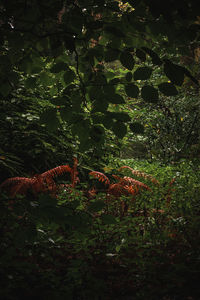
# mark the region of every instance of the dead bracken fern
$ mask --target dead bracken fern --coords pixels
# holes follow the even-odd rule
[[[30,178],[26,177],[15,177],[6,179],[2,184],[1,182],[0,189],[10,190],[9,191],[9,193],[12,198],[16,196],[18,194],[24,195],[26,194],[28,190],[30,190],[36,195],[39,193],[44,192],[48,192],[53,195],[55,195],[57,191],[57,185],[55,181],[54,182],[54,178],[63,174],[67,172],[71,174],[71,187],[75,187],[75,186],[79,179],[78,178],[77,166],[78,162],[76,158],[74,158],[74,165],[72,169],[69,165],[64,165],[56,167],[41,174],[36,175]]]
[[[27,190],[34,187],[36,181],[36,177],[29,178],[25,177],[12,177],[14,178],[9,178],[3,182],[0,186],[0,189],[10,189],[10,191],[9,192],[11,197],[15,197],[16,194],[26,194]]]
[[[145,189],[151,191],[151,189],[145,184],[141,182],[130,177],[125,176],[123,177],[117,176],[119,175],[112,174],[112,177],[118,182],[114,183],[110,183],[110,181],[106,175],[100,172],[94,171],[93,171],[89,173],[89,174],[100,181],[101,182],[103,182],[108,185],[107,192],[106,190],[107,195],[112,195],[116,197],[121,197],[122,195],[126,196],[131,195],[136,195],[139,191],[141,189]]]
[[[128,166],[123,166],[119,168],[119,172],[120,171],[124,169],[129,169],[132,173],[134,175],[138,177],[142,177],[146,179],[151,181],[151,182],[155,184],[159,184],[159,181],[152,176],[148,174],[147,174],[144,172],[138,170],[134,170],[134,169]]]
[[[129,195],[135,196],[138,191],[131,186],[129,185],[123,185],[120,183],[113,183],[115,184],[110,184],[109,189],[108,187],[107,193],[108,197],[110,195],[117,197],[126,196],[131,196]]]
[[[110,184],[110,181],[106,175],[100,172],[96,171],[93,171],[88,174],[95,178],[99,180],[101,182],[103,182],[108,185]]]
[[[138,189],[145,189],[151,191],[151,189],[145,184],[141,182],[130,177],[124,176],[126,177],[123,177],[120,181],[121,184],[123,185],[127,185],[135,187]]]

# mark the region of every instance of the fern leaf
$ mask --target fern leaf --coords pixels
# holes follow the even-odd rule
[[[110,185],[110,181],[106,175],[100,172],[94,171],[90,172],[89,175],[90,175],[97,179],[101,182],[105,182],[103,183]]]
[[[112,195],[116,197],[119,197],[123,195],[128,195],[128,193],[127,188],[119,183],[113,183],[115,184],[110,184],[109,188],[107,192],[108,195]]]
[[[137,186],[136,188],[132,186],[128,185],[123,185],[119,182],[120,183],[111,184],[108,189],[107,194],[114,195],[116,197],[121,197],[122,195],[127,196],[132,195],[136,195],[138,191]]]
[[[9,178],[5,180],[5,181],[1,183],[0,188],[5,188],[3,187],[9,186],[15,184],[17,184],[23,182],[29,183],[32,182],[32,178],[22,177],[11,177],[13,178]]]
[[[149,180],[153,183],[155,184],[159,184],[159,181],[152,176],[144,172],[138,170],[134,170],[134,169],[128,166],[123,166],[119,168],[119,171],[122,171],[120,170],[127,168],[125,169],[129,169],[132,173],[134,175],[138,177],[142,177]]]
[[[35,194],[37,194],[43,192],[50,192],[52,195],[55,194],[56,190],[57,190],[57,186],[53,179],[52,178],[44,177],[40,175],[36,175],[35,177],[35,181],[32,185],[32,189]]]
[[[69,165],[61,165],[63,166],[59,166],[45,172],[40,175],[43,178],[53,179],[54,177],[64,174],[66,172],[70,172],[70,174],[72,170]]]
[[[10,188],[10,196],[15,198],[16,194],[25,194],[30,187],[31,189],[32,184],[35,182],[35,178],[19,177],[13,177],[5,180],[0,186],[1,190],[3,188]]]
[[[143,183],[130,177],[125,176],[121,181],[121,184],[124,185],[131,185],[135,186],[139,188],[143,188],[147,190],[151,191],[150,187]]]

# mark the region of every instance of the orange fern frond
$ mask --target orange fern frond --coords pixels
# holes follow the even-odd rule
[[[18,194],[26,194],[27,190],[32,187],[33,184],[35,183],[36,179],[35,177],[31,178],[23,177],[12,177],[14,178],[9,178],[4,181],[0,186],[1,189],[7,188],[6,189],[10,188],[10,190],[9,192],[11,197],[15,197],[17,193]]]
[[[135,170],[128,166],[121,166],[118,170],[118,171],[122,171],[120,170],[127,168],[125,169],[129,169],[131,171]]]
[[[130,185],[128,186],[132,185],[135,186],[139,188],[143,188],[147,190],[151,191],[150,187],[143,183],[130,177],[125,176],[120,182],[122,185]]]
[[[138,192],[139,191],[138,186],[134,186],[133,188],[132,184],[130,187],[129,185],[129,194],[134,195],[136,195]]]
[[[57,190],[57,186],[54,180],[51,178],[46,177],[41,175],[36,175],[34,176],[35,180],[32,185],[32,189],[35,194],[37,194],[43,192],[49,192],[53,195],[55,195]]]
[[[104,182],[106,184],[110,185],[110,181],[106,175],[100,172],[96,171],[93,171],[88,174],[99,180],[100,182]]]
[[[97,193],[97,191],[94,187],[92,188],[89,190],[88,189],[87,196],[90,200],[91,199],[95,197]]]
[[[132,173],[134,175],[140,177],[142,177],[149,180],[153,183],[155,184],[159,184],[158,180],[156,179],[152,176],[144,172],[138,170],[134,170],[134,169],[128,166],[123,166],[119,168],[119,171],[122,171],[120,170],[127,168],[125,169],[129,169]]]
[[[110,185],[107,192],[108,195],[112,195],[116,197],[121,197],[123,195],[127,195],[129,194],[127,186],[124,186],[119,183],[113,183],[115,184],[110,184]]]
[[[110,195],[114,195],[116,197],[127,196],[132,195],[136,195],[138,191],[138,187],[136,185],[135,187],[128,185],[123,185],[120,183],[114,183],[116,184],[111,184],[108,189],[107,194]]]
[[[70,174],[72,170],[70,166],[68,165],[61,165],[63,166],[59,166],[45,172],[40,175],[43,178],[53,179],[54,177],[64,174],[66,172],[70,172]]]
[[[22,182],[24,182],[28,183],[32,182],[33,179],[32,178],[22,177],[11,177],[13,178],[9,178],[2,182],[0,186],[0,188],[8,187],[9,186],[14,184],[18,184]]]
[[[41,174],[33,176],[32,178],[22,177],[18,177],[10,178],[6,180],[0,185],[0,189],[4,188],[7,189],[9,188],[11,190],[9,192],[11,197],[15,197],[17,193],[18,194],[26,194],[29,188],[32,190],[34,194],[37,194],[43,192],[49,192],[53,195],[56,195],[57,190],[57,186],[53,178],[57,176],[61,175],[67,172],[71,173],[72,183],[71,187],[72,186],[73,188],[78,180],[77,173],[78,175],[77,168],[78,160],[74,158],[74,165],[73,169],[68,165],[64,165],[56,167]]]

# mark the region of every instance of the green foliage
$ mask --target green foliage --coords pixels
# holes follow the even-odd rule
[[[148,67],[141,67],[137,69],[134,73],[134,80],[145,80],[149,79],[152,73],[152,69]]]
[[[149,163],[142,161],[117,159],[111,163],[111,168],[117,168],[125,164],[130,166],[134,172],[136,177],[140,176],[152,187],[152,192],[145,192],[139,193],[134,201],[129,197],[105,198],[104,193],[93,195],[91,199],[85,191],[85,187],[80,185],[78,189],[70,190],[64,187],[57,198],[53,198],[46,194],[42,194],[37,198],[33,198],[30,194],[28,198],[18,197],[13,202],[3,194],[1,204],[1,239],[2,243],[1,254],[1,296],[5,299],[20,299],[22,293],[27,297],[50,297],[57,298],[66,297],[70,299],[78,298],[93,299],[100,297],[123,299],[133,296],[137,299],[146,298],[152,299],[172,297],[187,299],[189,297],[199,299],[198,279],[199,271],[199,201],[198,196],[200,187],[199,182],[199,170],[191,164],[185,162],[172,166],[162,166],[158,163]],[[160,185],[156,185],[150,182],[151,177],[145,173],[150,173],[159,179]],[[126,168],[123,172],[130,174],[130,169]],[[163,283],[164,289],[159,288]],[[170,180],[175,177],[175,182]],[[34,282],[34,290],[31,288]]]
[[[165,96],[173,96],[177,94],[176,87],[171,85],[160,85],[165,81],[167,76],[172,83],[179,86],[183,86],[184,76],[188,77],[197,85],[198,81],[187,68],[171,58],[171,53],[181,56],[183,48],[189,49],[190,43],[196,46],[198,38],[198,25],[195,20],[196,15],[186,13],[197,7],[193,0],[181,7],[179,3],[171,6],[166,5],[164,11],[157,2],[153,4],[148,1],[122,3],[117,1],[107,0],[102,3],[95,1],[71,3],[68,8],[60,1],[39,4],[35,2],[27,4],[24,12],[22,3],[18,1],[3,2],[1,9],[2,26],[1,31],[2,38],[0,46],[2,54],[0,60],[2,64],[0,90],[2,101],[9,101],[17,93],[19,97],[25,95],[28,88],[34,98],[59,106],[59,112],[55,106],[40,110],[42,122],[50,132],[55,132],[63,126],[72,130],[80,147],[85,148],[88,144],[88,151],[95,147],[96,141],[77,126],[77,119],[89,121],[86,127],[88,132],[96,131],[91,120],[93,112],[105,112],[116,109],[111,104],[116,104],[121,109],[126,108],[127,96],[131,98],[138,98],[140,88],[143,101],[158,103],[158,93],[156,85]],[[104,147],[108,133],[103,131],[100,138],[102,147]],[[121,125],[123,132],[118,137],[123,138],[126,134],[125,130],[126,124]],[[120,124],[116,123],[113,131],[115,135]],[[158,70],[161,80],[155,83]],[[66,99],[60,105],[58,99]],[[103,117],[99,124],[104,125]],[[180,32],[186,32],[185,38]],[[146,80],[141,84],[140,80]],[[107,70],[111,68],[112,72]]]
[[[139,94],[139,89],[137,85],[130,83],[126,85],[125,86],[125,91],[128,97],[135,98],[137,98]]]
[[[100,0],[79,1],[43,0],[39,1],[3,0],[0,6],[0,132],[1,139],[0,160],[0,172],[2,182],[11,176],[16,178],[9,181],[10,192],[25,191],[11,200],[2,189],[0,206],[1,224],[0,274],[1,278],[0,298],[7,300],[21,299],[22,295],[28,299],[133,299],[199,299],[199,188],[199,154],[200,144],[199,135],[199,16],[198,1],[131,1]],[[76,179],[75,168],[56,179],[51,178],[58,173],[57,165],[64,165],[68,160],[71,167],[74,154],[79,157],[80,185]],[[88,174],[93,169],[99,169],[100,186],[92,189]],[[137,156],[152,161],[126,161],[116,160],[116,156],[127,157]],[[160,159],[160,163],[153,163],[155,158]],[[174,165],[163,166],[163,161]],[[124,164],[128,166],[124,169],[117,169]],[[149,173],[159,180],[159,184]],[[43,189],[37,190],[39,184]],[[108,158],[112,164],[108,165]]]
[[[129,126],[132,132],[138,134],[143,134],[144,132],[144,126],[141,124],[137,122],[133,122],[135,123],[131,123]]]
[[[174,96],[178,94],[178,92],[176,88],[173,84],[166,82],[159,84],[158,89],[159,87],[159,89],[164,95],[169,96]]]
[[[156,90],[153,86],[147,85],[146,85],[142,87],[141,94],[142,97],[145,102],[153,103],[157,103],[159,99],[158,93],[157,88]]]
[[[184,74],[183,69],[179,66],[170,62],[171,61],[166,60],[165,64],[164,65],[164,71],[166,75],[171,81],[173,83],[180,86],[183,84],[184,78]]]
[[[128,69],[131,70],[133,69],[135,61],[134,63],[134,61],[133,57],[131,53],[127,51],[125,51],[121,53],[120,57],[120,61],[122,65],[123,66]]]

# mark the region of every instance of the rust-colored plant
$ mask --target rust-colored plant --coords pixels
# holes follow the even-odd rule
[[[112,173],[112,177],[118,182],[114,183],[110,183],[110,181],[108,177],[104,174],[100,172],[94,171],[93,171],[88,174],[109,186],[106,189],[107,194],[111,194],[117,197],[124,195],[135,195],[142,189],[150,190],[151,191],[150,187],[143,183],[139,181],[127,176],[121,177],[117,175],[113,174]],[[157,183],[156,179],[153,179],[153,177],[147,174],[140,172],[140,178],[141,176],[145,178],[150,178],[152,182],[154,182],[153,181]],[[124,168],[130,168],[132,172],[133,170],[134,171],[133,169],[127,166],[124,166],[120,168],[120,170]],[[136,174],[139,174],[138,170]],[[135,173],[131,172],[134,174],[135,176]]]
[[[71,174],[71,183],[70,185],[73,189],[79,180],[78,176],[77,167],[78,162],[77,158],[73,158],[74,162],[74,164],[72,168],[68,165],[64,165],[56,167],[45,172],[41,174],[36,175],[30,178],[26,177],[15,177],[6,179],[0,186],[0,189],[4,189],[9,190],[10,197],[13,198],[18,194],[24,195],[30,190],[36,195],[39,193],[45,192],[49,192],[51,195],[55,196],[58,189],[58,186],[55,181],[54,178],[63,174],[67,172]]]
[[[106,185],[106,190],[105,188],[107,202],[109,202],[113,200],[114,199],[118,199],[121,197],[120,201],[118,201],[118,204],[120,204],[120,211],[121,216],[125,214],[128,210],[129,206],[126,200],[121,196],[129,197],[130,201],[134,201],[136,196],[140,191],[145,190],[152,191],[150,187],[146,184],[131,177],[127,176],[123,176],[123,177],[113,174],[112,175],[116,182],[112,183],[110,183],[110,181],[108,177],[104,174],[100,172],[94,171],[93,171],[88,174],[90,175]],[[128,166],[123,166],[118,170],[120,171],[124,171],[122,170],[126,169],[130,170],[133,175],[139,177],[141,177],[150,181],[155,184],[159,184],[159,182],[152,176],[143,172],[136,170],[135,170]]]

